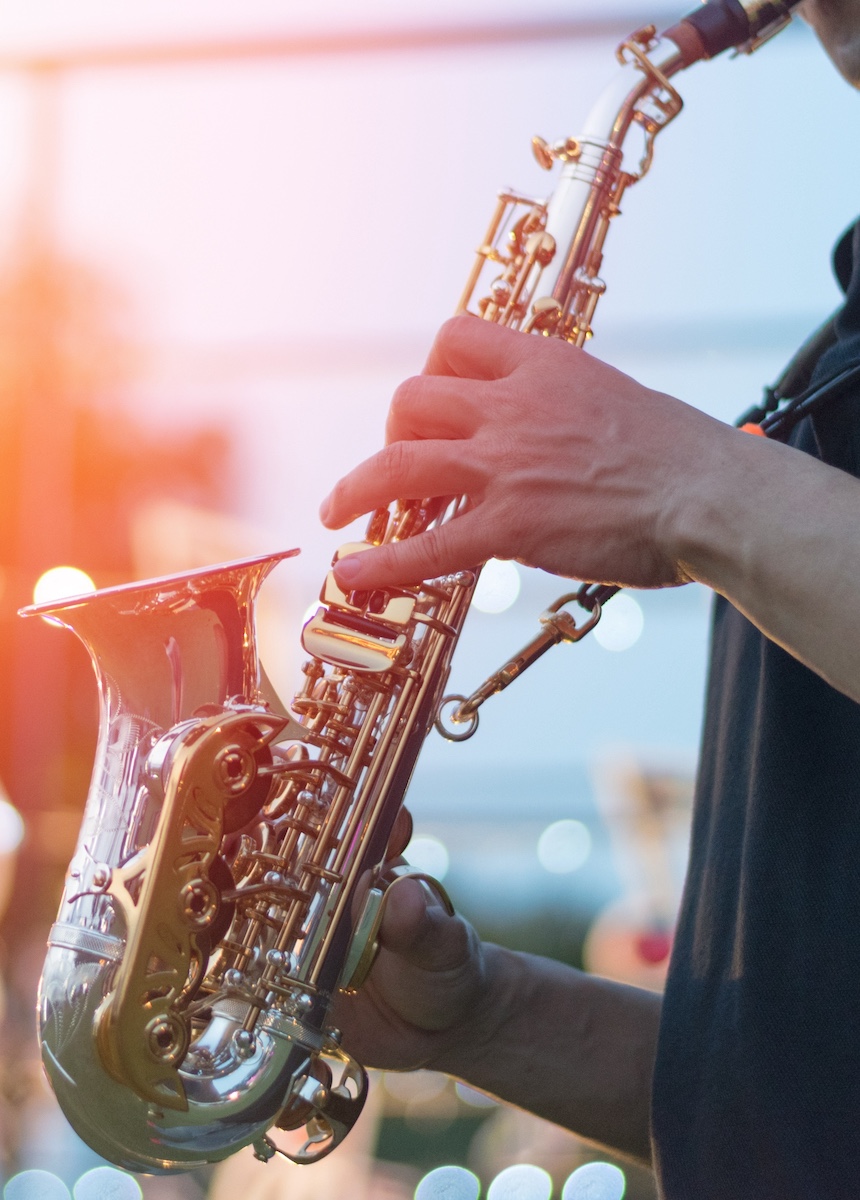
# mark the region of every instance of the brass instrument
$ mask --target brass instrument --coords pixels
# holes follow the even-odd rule
[[[134,1172],[173,1172],[222,1159],[248,1144],[263,1161],[280,1152],[303,1164],[320,1158],[344,1137],[361,1110],[367,1088],[366,1072],[343,1051],[328,1014],[336,991],[358,987],[372,963],[379,920],[392,878],[384,870],[387,843],[424,738],[434,723],[455,739],[473,732],[478,705],[558,640],[578,640],[599,618],[599,604],[578,627],[563,596],[543,617],[543,631],[530,647],[446,716],[441,702],[451,660],[478,576],[465,571],[412,588],[346,594],[328,573],[316,612],[303,629],[304,684],[288,707],[275,695],[258,661],[254,629],[254,598],[272,568],[295,550],[28,608],[74,631],[89,649],[98,680],[101,711],[97,756],[80,834],[39,986],[43,1062],[62,1107],[77,1132],[103,1157]],[[649,169],[654,139],[682,108],[670,78],[683,68],[732,46],[753,48],[788,21],[794,2],[712,0],[658,38],[653,27],[635,33],[619,50],[620,69],[577,139],[534,145],[543,166],[561,165],[560,177],[547,203],[503,192],[459,309],[522,330],[584,344],[604,285],[599,274],[606,231],[626,189]],[[441,513],[430,504],[404,503],[372,516],[365,541],[344,546],[339,555],[414,534],[457,515],[457,499]]]

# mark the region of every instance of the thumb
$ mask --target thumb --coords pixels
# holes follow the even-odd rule
[[[471,945],[466,932],[470,927],[448,907],[428,880],[405,876],[390,885],[379,933],[380,946],[391,953],[399,956],[421,970],[436,973],[450,971],[460,967],[470,957]]]
[[[466,313],[448,319],[438,332],[425,367],[425,374],[451,375],[466,379],[489,380],[501,378],[511,373],[519,365],[528,346],[519,332]]]

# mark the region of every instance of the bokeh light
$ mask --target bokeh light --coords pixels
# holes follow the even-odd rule
[[[383,1075],[383,1083],[386,1091],[394,1098],[403,1103],[419,1102],[424,1103],[435,1099],[447,1088],[449,1081],[447,1076],[439,1072],[427,1071],[385,1071]]]
[[[33,603],[42,604],[91,593],[96,590],[94,582],[83,570],[70,566],[58,566],[50,569],[42,574],[35,585],[33,593]]]
[[[480,1182],[472,1172],[457,1166],[441,1166],[431,1171],[419,1182],[414,1195],[414,1200],[477,1200],[480,1192]]]
[[[500,1172],[491,1183],[487,1192],[487,1200],[549,1200],[553,1189],[552,1179],[546,1171],[536,1166],[528,1164],[516,1164]]]
[[[73,1200],[141,1200],[143,1193],[137,1181],[129,1174],[111,1167],[104,1166],[92,1169],[82,1176],[75,1185],[73,1191]]]
[[[490,559],[482,570],[472,601],[473,607],[486,614],[497,614],[505,611],[513,605],[519,596],[521,584],[520,573],[515,563],[505,560]]]
[[[544,869],[553,874],[566,874],[577,870],[586,862],[591,853],[592,843],[591,835],[586,825],[576,819],[563,819],[548,826],[540,836],[537,847],[538,858]]]
[[[444,879],[448,871],[450,860],[448,850],[442,841],[435,837],[427,835],[420,835],[413,837],[403,853],[410,865],[440,881]]]
[[[471,1107],[478,1109],[484,1109],[497,1107],[498,1101],[494,1098],[479,1090],[473,1088],[457,1080],[455,1087],[455,1092],[461,1101]]]
[[[613,596],[603,608],[600,620],[594,628],[592,636],[603,648],[615,652],[630,649],[639,639],[644,629],[644,615],[641,607],[634,597],[624,592]]]
[[[49,1171],[34,1169],[24,1171],[14,1176],[6,1183],[3,1193],[4,1200],[70,1200],[70,1194],[64,1182]]]
[[[570,1175],[563,1188],[561,1200],[622,1200],[626,1186],[626,1179],[623,1171],[612,1164],[604,1162],[592,1162],[579,1167]]]
[[[8,854],[14,852],[19,846],[24,834],[24,824],[21,816],[11,803],[0,797],[0,854]]]

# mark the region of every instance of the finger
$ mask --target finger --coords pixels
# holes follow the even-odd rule
[[[399,542],[388,543],[340,559],[335,566],[335,575],[340,586],[348,590],[374,589],[392,585],[409,586],[456,571],[474,568],[498,552],[489,541],[477,507],[444,524]]]
[[[463,380],[433,375],[421,375],[405,380],[396,390],[392,398],[386,425],[386,443],[420,439],[462,439],[473,434],[478,425],[481,412],[490,405],[487,386],[483,381]]]
[[[520,333],[468,314],[452,318],[444,324],[437,335],[425,366],[425,374],[445,376],[453,375],[472,380],[493,380],[509,375],[520,363],[526,350],[525,337]]]
[[[398,813],[391,832],[386,850],[386,859],[395,859],[402,855],[412,837],[413,829],[413,821],[412,814],[406,807],[402,807]]]
[[[341,528],[361,514],[386,506],[394,500],[420,500],[426,498],[470,493],[482,482],[473,461],[463,455],[461,442],[440,440],[394,442],[358,466],[339,482],[320,507],[320,519],[329,528]]]
[[[382,918],[378,935],[380,942],[391,952],[410,957],[409,953],[417,942],[431,936],[441,919],[451,919],[451,913],[430,881],[407,875],[388,879]],[[374,871],[368,870],[361,879],[353,897],[351,911],[354,922],[358,920],[362,912],[369,887],[374,883]],[[410,867],[406,859],[399,855],[385,861],[378,876],[384,881],[390,869],[396,867]]]
[[[387,897],[379,933],[379,943],[394,953],[405,953],[424,935],[428,908],[432,902],[432,895],[419,880],[407,877],[400,880]]]
[[[379,933],[379,942],[384,949],[405,959],[414,966],[434,972],[449,970],[460,965],[467,953],[463,932],[466,928],[460,917],[450,915],[430,884],[406,877],[398,881],[387,900]]]

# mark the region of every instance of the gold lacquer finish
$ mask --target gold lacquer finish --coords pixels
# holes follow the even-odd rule
[[[192,738],[180,736],[160,772],[165,784],[160,819],[151,843],[115,872],[106,891],[125,920],[128,933],[125,951],[111,992],[96,1014],[95,1030],[99,1054],[114,1078],[130,1087],[141,1097],[165,1107],[185,1110],[189,1106],[178,1068],[190,1045],[193,1031],[187,1008],[212,949],[210,932],[221,905],[221,894],[211,876],[224,834],[226,809],[245,798],[258,779],[258,766],[271,761],[269,746],[288,724],[285,720],[259,713],[251,724],[245,712],[202,718]],[[152,780],[154,788],[159,788],[162,780]]]

